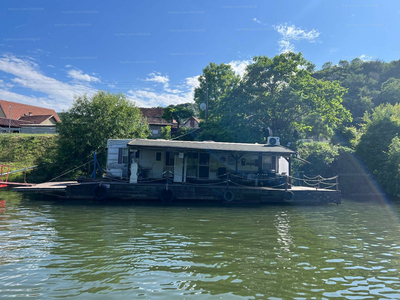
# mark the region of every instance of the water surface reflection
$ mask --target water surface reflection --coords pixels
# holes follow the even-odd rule
[[[400,298],[399,285],[400,231],[395,212],[384,205],[373,203],[363,204],[346,200],[339,206],[253,206],[247,207],[197,206],[117,205],[96,205],[92,203],[67,203],[36,201],[21,198],[13,193],[1,193],[1,199],[6,199],[6,204],[0,213],[0,295],[7,297],[15,296],[22,297],[35,296],[43,298],[69,297],[82,298],[106,298],[131,297],[147,299],[186,298],[196,295],[203,299],[233,299],[282,298],[315,299],[340,297],[350,299],[387,298]]]

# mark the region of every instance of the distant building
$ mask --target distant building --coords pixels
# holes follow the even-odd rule
[[[52,109],[17,103],[15,102],[0,100],[0,132],[33,133],[55,133],[55,127],[56,123],[60,122],[60,119],[56,112]]]
[[[188,118],[188,119],[180,125],[183,127],[196,129],[197,128],[199,128],[200,119],[197,118],[192,116],[193,117]]]
[[[172,123],[168,121],[163,118],[162,117],[164,113],[164,109],[162,108],[140,108],[141,111],[144,118],[146,118],[153,137],[156,138],[161,137],[161,129],[167,127],[167,126],[171,126],[171,128],[176,128],[177,124],[175,120],[174,119]]]

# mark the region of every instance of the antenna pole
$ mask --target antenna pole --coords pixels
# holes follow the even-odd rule
[[[208,122],[208,106],[209,104],[208,101],[209,103],[208,98],[208,86],[207,75],[206,77],[206,122]]]
[[[9,106],[10,113],[9,114],[9,133],[11,133],[11,112],[12,108],[13,107]]]

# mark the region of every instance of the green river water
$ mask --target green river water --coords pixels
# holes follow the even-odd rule
[[[168,206],[133,203],[125,204],[98,204],[86,202],[63,202],[34,200],[13,192],[0,191],[0,204],[0,298],[23,298],[28,297],[42,299],[66,298],[81,299],[327,299],[400,299],[400,229],[398,216],[400,206],[390,205],[381,199],[365,203],[343,199],[342,205],[304,206],[285,206],[277,205],[232,207],[222,206],[187,205],[183,204]]]

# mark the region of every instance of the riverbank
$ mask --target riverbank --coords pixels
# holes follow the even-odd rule
[[[13,171],[30,167],[36,165],[38,160],[46,153],[48,149],[56,145],[56,135],[52,134],[0,134],[0,164],[10,166],[10,171]],[[19,172],[21,173],[10,174],[8,180],[8,181],[19,182],[23,182],[24,178],[24,172]],[[29,182],[29,175],[31,171],[27,171],[28,180]],[[3,173],[7,171],[7,169],[3,169]]]

